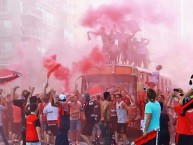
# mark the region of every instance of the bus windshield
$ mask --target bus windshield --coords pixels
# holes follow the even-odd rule
[[[106,75],[102,74],[103,75],[96,74],[98,75],[87,75],[83,76],[84,81],[83,82],[83,86],[85,86],[85,90],[87,88],[93,87],[92,86],[97,84],[98,85],[104,90],[111,90],[111,88],[120,88],[130,92],[130,93],[135,94],[136,94],[137,84],[137,77],[132,75],[121,74],[110,74]]]

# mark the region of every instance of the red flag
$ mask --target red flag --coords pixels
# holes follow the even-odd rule
[[[6,69],[0,69],[0,84],[3,84],[13,80],[21,76],[22,76],[21,73],[13,71]]]
[[[145,137],[143,136],[135,140],[132,145],[142,145],[146,143],[157,136],[157,132],[158,131],[154,130],[152,131],[151,131],[147,133],[147,137]]]

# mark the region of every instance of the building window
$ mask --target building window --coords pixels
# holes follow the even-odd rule
[[[8,7],[7,9],[7,0],[0,0],[0,11],[7,11]]]
[[[12,25],[11,20],[4,20],[4,28],[12,28]]]

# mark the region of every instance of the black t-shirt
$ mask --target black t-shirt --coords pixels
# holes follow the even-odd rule
[[[161,113],[160,120],[160,132],[163,133],[168,133],[169,131],[169,126],[168,125],[169,121],[169,117],[167,113]]]
[[[26,124],[25,123],[25,119],[26,105],[26,100],[24,99],[20,99],[18,100],[13,100],[13,105],[14,105],[21,108],[21,113],[22,121],[22,125],[25,126]]]
[[[84,109],[86,121],[88,123],[95,123],[95,120],[94,107],[95,106],[94,102],[90,101],[88,103],[87,101],[84,105]]]
[[[101,116],[101,112],[100,103],[95,102],[94,109],[95,119],[95,123],[99,123]]]

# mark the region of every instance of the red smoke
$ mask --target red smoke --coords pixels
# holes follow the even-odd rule
[[[47,77],[48,79],[50,76],[52,72],[53,74],[53,72],[58,70],[58,68],[62,65],[55,63],[57,64],[55,64],[48,70]]]
[[[43,60],[43,64],[46,69],[48,70],[47,77],[48,78],[50,77],[51,73],[54,73],[55,78],[57,79],[65,82],[65,88],[68,92],[69,91],[69,87],[70,71],[68,67],[65,67],[61,65],[61,64],[56,61],[56,56],[55,54],[48,57],[45,57]]]
[[[49,70],[50,69],[56,64],[56,54],[54,54],[48,57],[45,57],[43,60],[43,66],[47,69]]]
[[[93,8],[88,9],[88,10],[82,20],[82,25],[88,27],[94,27],[99,24],[101,24],[105,21],[110,20],[112,22],[119,22],[124,20],[126,15],[126,14],[130,12],[130,9],[127,7],[122,7],[122,9],[120,9],[120,6],[112,4],[113,5],[104,5],[97,9],[91,9]]]
[[[153,24],[158,24],[162,23],[168,26],[172,25],[174,21],[174,16],[175,14],[171,11],[167,11],[163,3],[159,2],[156,2],[152,0],[142,2],[138,3],[134,0],[130,0],[128,4],[128,1],[123,1],[122,4],[120,0],[119,4],[115,3],[107,5],[103,5],[95,9],[90,7],[85,13],[85,14],[82,18],[81,23],[84,27],[88,27],[92,28],[98,26],[104,26],[108,27],[111,26],[115,23],[119,24],[128,20],[134,19],[135,20],[139,23],[144,23],[144,21]]]
[[[105,59],[103,53],[98,49],[100,48],[94,47],[91,52],[87,57],[85,57],[78,62],[73,63],[73,70],[76,71],[76,70],[81,72],[84,73],[86,72],[93,67],[99,64],[103,64],[105,61]]]

